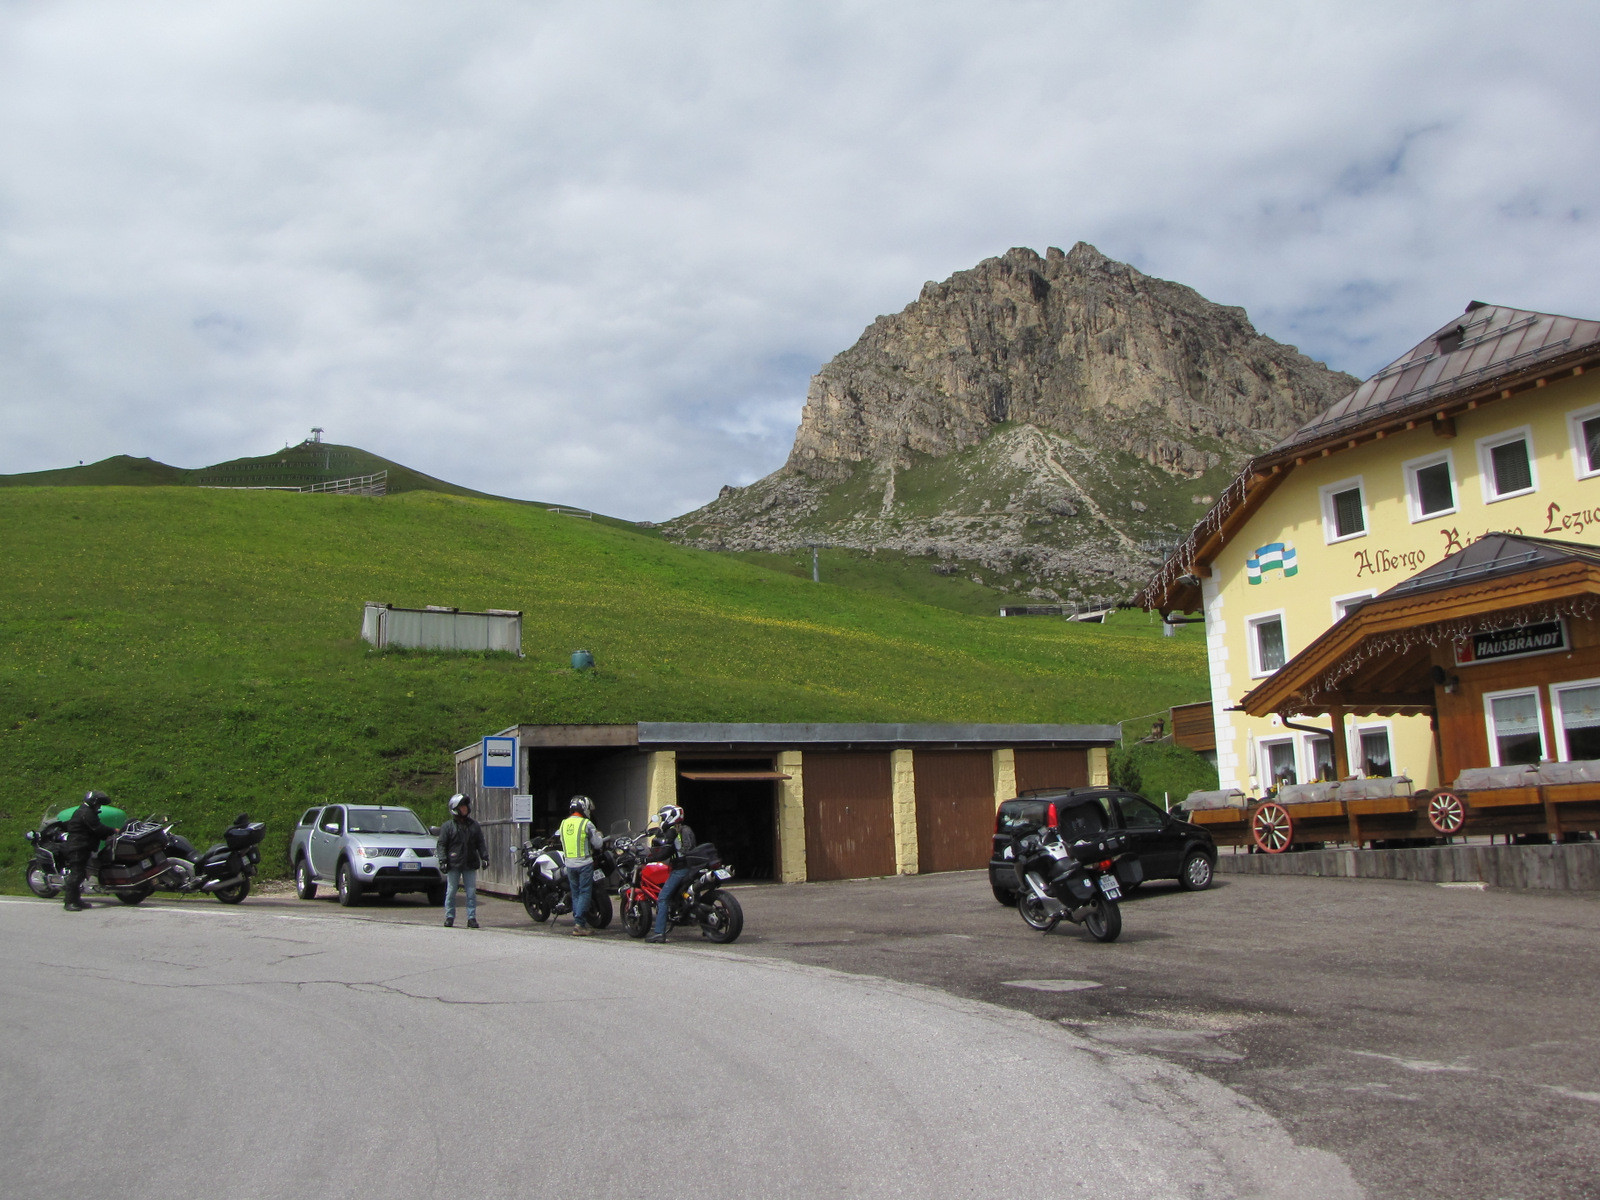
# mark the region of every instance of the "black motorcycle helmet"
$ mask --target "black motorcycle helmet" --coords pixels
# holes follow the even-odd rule
[[[92,809],[98,809],[103,805],[110,802],[110,796],[98,790],[92,790],[87,792],[83,801],[84,805]]]

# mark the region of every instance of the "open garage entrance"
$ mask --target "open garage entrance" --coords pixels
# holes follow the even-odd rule
[[[699,840],[716,844],[724,862],[734,869],[736,881],[774,880],[779,852],[777,841],[777,785],[782,776],[773,769],[772,755],[747,758],[699,758],[680,756],[678,760],[677,803],[684,811],[685,819]]]

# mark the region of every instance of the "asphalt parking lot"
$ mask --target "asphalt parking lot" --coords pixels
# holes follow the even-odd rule
[[[1299,1143],[1337,1153],[1374,1197],[1594,1200],[1600,1191],[1600,895],[1528,893],[1369,880],[1224,876],[1205,894],[1150,884],[1127,901],[1122,939],[1102,946],[1071,925],[1041,936],[992,899],[981,872],[851,882],[739,888],[747,925],[735,951],[934,987],[1054,1020],[1105,1046],[1161,1056],[1239,1090],[1281,1121]],[[517,904],[488,898],[480,915],[487,926],[527,929],[531,937],[568,936],[569,922],[534,928]],[[351,918],[432,922],[438,912],[405,898],[352,910]],[[692,953],[706,942],[682,929],[661,954]],[[291,895],[251,897],[250,904],[306,906]],[[625,937],[617,923],[602,936]]]

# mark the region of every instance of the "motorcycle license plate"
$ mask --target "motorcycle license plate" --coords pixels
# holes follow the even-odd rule
[[[725,881],[732,878],[732,871],[724,868],[713,871],[713,877],[718,880]]]
[[[418,871],[420,868],[420,863],[414,861],[400,862],[400,869],[403,871]]]
[[[1101,876],[1099,881],[1101,890],[1107,899],[1114,900],[1119,900],[1121,895],[1117,880],[1114,876],[1109,874]]]

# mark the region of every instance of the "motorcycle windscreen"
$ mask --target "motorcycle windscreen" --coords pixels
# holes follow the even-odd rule
[[[100,820],[106,825],[119,830],[127,824],[129,817],[125,811],[110,805],[102,805],[100,809]],[[58,813],[53,819],[64,824],[71,819],[79,806],[75,805]]]

